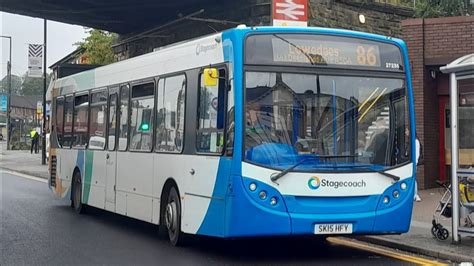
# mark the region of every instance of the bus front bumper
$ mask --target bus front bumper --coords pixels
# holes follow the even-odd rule
[[[344,209],[334,207],[331,211],[318,211],[318,208],[309,208],[298,210],[294,208],[288,208],[289,202],[288,197],[280,197],[279,206],[273,207],[267,204],[270,198],[278,192],[268,187],[264,187],[268,194],[266,200],[261,200],[258,194],[249,193],[246,180],[236,180],[240,177],[234,177],[233,194],[226,209],[227,216],[224,237],[278,236],[289,235],[310,235],[315,234],[315,227],[320,224],[352,224],[351,234],[395,234],[406,233],[409,229],[413,204],[413,188],[406,191],[405,195],[401,195],[397,202],[386,204],[382,202],[384,195],[392,192],[393,188],[388,188],[385,193],[369,200],[376,203],[372,211],[364,211],[360,208]],[[345,202],[349,199],[346,197],[342,198]],[[338,200],[334,197],[333,202]],[[411,178],[408,182],[412,182]]]

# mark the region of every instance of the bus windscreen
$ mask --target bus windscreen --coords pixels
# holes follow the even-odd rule
[[[394,45],[381,42],[372,41],[364,39],[345,37],[324,35],[306,34],[262,34],[249,36],[246,41],[246,64],[261,65],[296,65],[303,66],[312,65],[334,67],[368,68],[376,70],[389,71],[403,71],[403,66],[400,49]]]

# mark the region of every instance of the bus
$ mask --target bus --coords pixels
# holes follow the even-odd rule
[[[414,108],[406,44],[400,39],[353,31],[323,28],[249,27],[243,25],[226,31],[160,48],[150,53],[55,80],[49,93],[52,101],[50,168],[49,187],[57,196],[71,200],[71,205],[79,214],[90,206],[158,225],[166,231],[172,244],[178,246],[186,235],[203,235],[224,238],[295,235],[374,234],[400,234],[409,231],[413,202],[416,166],[413,161],[415,137]]]

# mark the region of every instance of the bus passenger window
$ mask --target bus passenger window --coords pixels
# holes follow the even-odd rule
[[[84,95],[76,96],[74,101],[73,132],[73,147],[85,147],[88,142],[87,138],[88,120],[89,96],[88,94]]]
[[[64,124],[64,98],[56,98],[56,112],[55,116],[56,120],[55,129],[59,146],[60,148],[62,145],[63,136]]]
[[[129,95],[129,89],[128,85],[123,85],[125,86],[121,86],[120,93],[120,98],[119,121],[119,135],[118,148],[120,151],[124,151],[127,149],[128,129],[128,121],[129,115],[128,117]]]
[[[107,103],[107,93],[106,89],[101,91],[92,93],[91,98],[90,116],[89,137],[90,135],[88,148],[90,149],[103,150],[105,147],[106,125]]]
[[[117,95],[116,93],[109,96],[109,104],[108,125],[108,149],[109,151],[113,151],[115,150],[116,130],[116,125],[117,113],[116,115],[117,107]]]
[[[219,72],[219,80],[216,86],[209,87],[204,85],[204,75],[201,73],[200,80],[200,84],[198,106],[198,123],[196,145],[197,151],[203,153],[216,153],[221,154],[224,148],[224,136],[225,120],[226,106],[225,102],[226,86],[225,70],[221,69]]]
[[[130,150],[139,151],[151,151],[152,147],[153,125],[154,96],[154,83],[147,83],[132,87],[132,94],[130,118]]]
[[[73,96],[67,96],[65,102],[65,108],[64,129],[64,133],[62,141],[62,146],[66,148],[70,148],[72,143],[72,130],[73,118],[74,100]]]
[[[164,78],[159,80],[158,87],[157,116],[156,121],[157,125],[156,130],[156,151],[173,152],[181,152],[184,144],[185,99],[186,85],[186,79],[184,75]]]

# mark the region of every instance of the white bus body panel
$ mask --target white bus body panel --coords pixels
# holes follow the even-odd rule
[[[167,179],[171,178],[177,183],[183,207],[182,220],[182,230],[187,233],[196,233],[200,226],[205,216],[210,203],[216,179],[219,162],[219,157],[212,156],[129,152],[113,152],[107,151],[66,149],[58,148],[57,153],[58,162],[57,181],[61,189],[54,189],[57,195],[64,197],[70,194],[70,190],[73,171],[76,166],[80,168],[83,181],[85,168],[86,152],[94,153],[93,157],[91,183],[87,204],[141,220],[158,224],[160,213],[160,199],[164,184]],[[154,52],[66,77],[55,81],[54,87],[59,89],[59,95],[66,95],[92,89],[101,88],[147,78],[152,78],[206,66],[224,63],[224,55],[220,33],[209,36],[184,43],[164,48]],[[115,183],[112,176],[114,162],[116,171]],[[112,161],[115,157],[115,162],[105,159],[108,152]],[[115,195],[109,195],[115,184]],[[194,176],[190,174],[191,167],[195,172]],[[76,165],[81,161],[83,165]],[[228,77],[233,77],[231,72]],[[111,175],[109,181],[109,171]]]
[[[274,183],[270,178],[274,173],[280,173],[278,171],[244,162],[242,165],[242,176],[246,177],[250,177],[265,183],[275,188],[283,195],[333,197],[342,195],[347,196],[358,196],[377,195],[381,194],[390,186],[395,182],[390,178],[375,172],[347,173],[305,173],[291,172],[282,177]],[[362,187],[327,186],[316,190],[311,190],[306,184],[312,176],[317,176],[321,180],[326,180],[332,182],[353,182],[364,181],[366,185]],[[400,177],[400,180],[411,178],[413,174],[413,165],[411,163],[386,171],[388,173]]]

